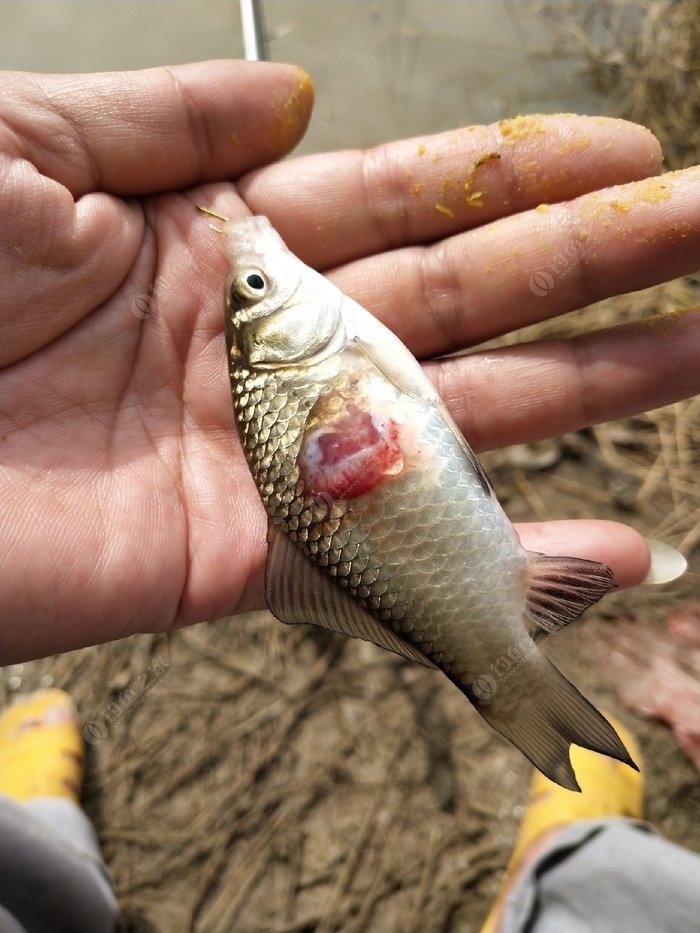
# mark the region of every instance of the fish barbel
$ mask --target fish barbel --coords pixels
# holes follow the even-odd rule
[[[601,752],[636,767],[614,729],[538,649],[538,636],[558,630],[614,586],[611,570],[604,564],[568,557],[550,557],[524,550],[479,464],[420,365],[400,341],[371,314],[292,254],[264,216],[226,222],[222,231],[230,269],[225,292],[225,324],[235,418],[247,460],[269,518],[269,548],[265,583],[267,604],[276,618],[289,623],[311,622],[371,642],[443,672],[463,692],[487,722],[523,752],[547,777],[572,790],[579,789],[568,754],[571,743]]]

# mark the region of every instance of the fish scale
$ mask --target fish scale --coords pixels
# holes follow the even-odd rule
[[[507,573],[497,595],[489,585],[464,588],[465,574],[481,579],[505,549],[514,550],[510,526],[502,521],[500,507],[494,499],[490,515],[483,502],[475,509],[481,487],[479,479],[464,472],[460,448],[436,415],[429,421],[420,442],[431,451],[436,468],[411,474],[353,502],[335,501],[330,526],[327,512],[299,478],[297,460],[309,414],[320,395],[333,389],[333,379],[301,388],[292,379],[293,393],[276,374],[253,375],[242,370],[232,373],[232,385],[243,385],[247,404],[239,408],[233,393],[247,457],[259,489],[264,491],[269,515],[325,571],[358,598],[361,604],[408,640],[429,649],[451,677],[467,681],[489,670],[495,646],[489,637],[485,656],[464,629],[464,614],[488,615],[505,634],[497,654],[504,653],[521,632],[509,620],[509,605],[524,598],[526,560],[516,551],[517,570]],[[262,427],[269,418],[285,428],[273,442]],[[306,528],[306,535],[299,534],[299,524]],[[439,579],[435,575],[436,566],[442,568]],[[309,538],[318,546],[310,549]]]

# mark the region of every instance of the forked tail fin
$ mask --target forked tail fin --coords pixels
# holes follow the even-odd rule
[[[576,558],[554,557],[528,552],[528,582],[523,621],[533,627],[528,636],[523,632],[524,641],[515,643],[513,657],[498,659],[506,662],[505,671],[492,664],[491,669],[499,678],[486,674],[469,684],[457,683],[488,723],[525,754],[544,775],[567,789],[581,791],[569,758],[569,748],[573,744],[610,756],[638,769],[613,727],[579,692],[540,651],[536,643],[578,617],[584,609],[595,602],[615,585],[611,569],[604,564]]]
[[[615,730],[605,718],[557,669],[552,663],[533,646],[534,650],[505,682],[497,682],[493,677],[493,691],[479,689],[479,680],[469,688],[461,687],[486,721],[526,755],[541,772],[553,781],[570,790],[581,791],[569,758],[570,745],[575,744],[612,757],[638,769]]]
[[[574,744],[602,753],[637,768],[624,745],[611,725],[528,639],[529,647],[520,654],[508,678],[499,683],[492,677],[487,682],[496,689],[487,697],[475,686],[465,691],[484,718],[524,753],[543,774],[568,789],[580,790],[569,756],[570,745]],[[576,558],[556,557],[530,552],[525,613],[525,622],[535,626],[530,633],[536,642],[560,629],[615,586],[611,569],[604,564]]]

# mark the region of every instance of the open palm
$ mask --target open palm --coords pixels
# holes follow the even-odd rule
[[[700,175],[697,170],[642,181],[659,170],[659,147],[647,131],[620,121],[568,116],[530,119],[397,143],[371,151],[322,155],[268,165],[291,149],[305,130],[313,98],[308,78],[294,67],[220,62],[123,75],[63,78],[6,74],[0,111],[2,300],[0,314],[0,663],[261,606],[266,521],[234,431],[223,341],[222,288],[226,267],[219,241],[195,206],[201,203],[230,217],[266,213],[294,252],[323,271],[392,327],[419,358],[427,360],[617,292],[640,288],[700,266]],[[426,364],[457,420],[477,449],[542,437],[694,395],[700,386],[700,313],[688,313],[657,329],[632,325],[568,341],[542,343]],[[608,522],[572,522],[520,527],[523,543],[532,548],[608,560],[622,585],[641,582],[649,564],[648,548],[634,531]]]

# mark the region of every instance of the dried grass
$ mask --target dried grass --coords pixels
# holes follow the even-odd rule
[[[611,115],[623,117],[646,125],[660,140],[669,166],[674,170],[700,162],[700,0],[568,0],[543,0],[531,7],[530,12],[541,17],[554,33],[554,39],[546,55],[570,59],[595,90],[606,97],[606,111]]]

